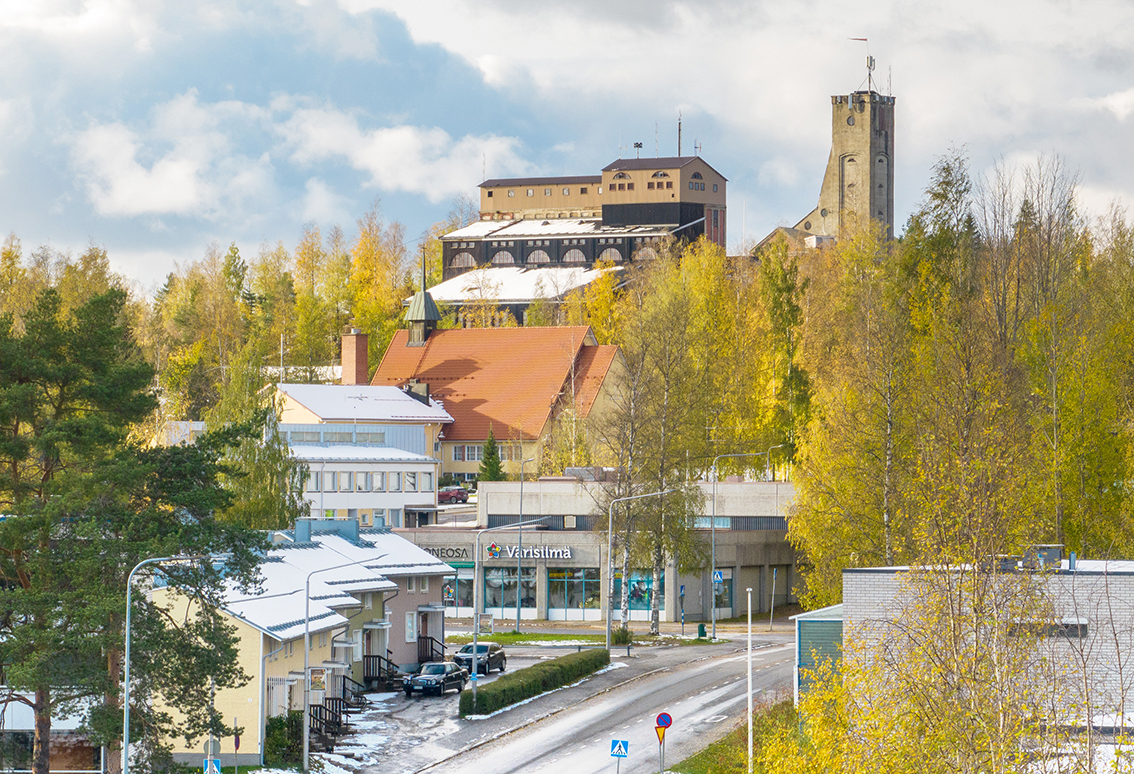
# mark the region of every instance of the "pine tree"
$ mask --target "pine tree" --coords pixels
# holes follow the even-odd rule
[[[506,479],[494,434],[491,425],[485,441],[478,476],[479,481],[502,481]]]

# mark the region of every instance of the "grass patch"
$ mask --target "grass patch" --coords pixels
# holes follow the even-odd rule
[[[542,633],[500,632],[489,635],[479,635],[478,642],[494,642],[504,645],[512,645],[533,642],[576,642],[599,643],[605,644],[605,634]],[[451,634],[446,639],[446,643],[457,644],[466,644],[472,642],[472,634]]]
[[[608,665],[610,661],[608,652],[604,649],[590,649],[538,663],[526,668],[503,674],[494,681],[478,689],[475,707],[471,689],[462,690],[459,702],[459,713],[461,717],[474,714],[483,715],[554,689],[570,684]]]
[[[747,724],[743,722],[721,739],[672,767],[672,771],[682,774],[747,774]],[[791,699],[782,699],[755,709],[753,723],[754,774],[763,774],[764,770],[758,763],[762,740],[783,729],[794,729],[798,722],[796,710]]]

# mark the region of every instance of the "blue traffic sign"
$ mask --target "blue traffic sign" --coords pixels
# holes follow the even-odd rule
[[[656,726],[663,728],[667,728],[672,725],[672,720],[671,716],[667,713],[663,712],[657,716],[656,721]]]
[[[723,571],[719,570],[714,570],[713,575],[713,583],[723,583],[724,580]]]
[[[203,762],[203,770],[204,774],[222,774],[221,769],[221,761],[218,759],[206,758]]]
[[[684,598],[685,594],[685,586],[686,585],[682,584],[680,585],[680,589],[679,596]]]
[[[611,757],[622,758],[628,757],[628,741],[624,740],[611,740]]]

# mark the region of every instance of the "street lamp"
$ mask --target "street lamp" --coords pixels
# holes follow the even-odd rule
[[[713,461],[712,468],[713,489],[711,527],[711,557],[710,580],[710,592],[712,639],[716,640],[716,593],[714,575],[716,571],[715,536],[718,470],[717,465],[719,460],[725,458],[751,457],[769,455],[771,450],[784,446],[784,444],[779,444],[761,452],[724,454],[716,456]]]
[[[127,585],[124,660],[123,742],[122,757],[122,774],[129,774],[130,714],[130,675],[132,608],[131,601],[132,583],[135,573],[144,566],[172,561],[185,561],[206,558],[202,556],[174,556],[145,559],[134,566],[128,576]]]
[[[522,592],[522,539],[523,503],[524,465],[529,462],[533,462],[534,458],[521,461],[521,470],[519,504],[519,526],[518,530],[519,536],[518,540],[517,563],[517,589],[516,612],[516,632],[519,633],[520,629],[521,604]]]
[[[748,774],[752,774],[753,768],[753,706],[752,683],[752,615],[751,604],[752,588],[746,588],[747,596],[747,683],[748,746],[747,750]]]
[[[504,525],[482,529],[476,532],[474,542],[474,570],[473,583],[474,587],[473,612],[473,647],[471,667],[473,671],[471,675],[474,711],[476,706],[478,678],[478,664],[479,660],[478,643],[480,601],[479,594],[481,581],[479,574],[480,555],[479,550],[480,538],[483,533],[510,529],[514,526],[519,528],[526,524],[532,524],[545,521],[547,517],[541,517],[526,521],[522,521],[515,525]],[[519,593],[519,583],[516,591]]]
[[[612,549],[613,525],[613,511],[616,503],[652,497],[664,496],[677,490],[669,489],[665,490],[615,499],[611,501],[608,512],[608,586],[609,590],[606,614],[606,648],[609,652],[611,645],[611,622],[614,592],[614,569]],[[623,578],[624,585],[628,582],[628,578]]]
[[[307,574],[305,586],[304,651],[303,732],[303,772],[309,772],[310,722],[310,633],[309,627],[310,619],[310,582],[313,575],[374,561],[384,558],[387,554],[367,557],[355,561],[335,566],[316,569]]]

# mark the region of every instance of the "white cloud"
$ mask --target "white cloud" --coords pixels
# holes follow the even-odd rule
[[[1118,120],[1123,121],[1134,111],[1134,87],[1123,91],[1112,93],[1100,98],[1088,101],[1088,104],[1110,111]]]
[[[300,165],[340,159],[370,176],[369,185],[385,190],[420,193],[433,202],[441,202],[458,193],[469,193],[481,179],[483,169],[491,176],[505,176],[526,172],[530,167],[517,153],[519,142],[516,138],[488,135],[453,138],[445,130],[435,127],[399,126],[363,129],[353,115],[333,108],[300,108],[279,128],[292,149],[291,159]]]
[[[305,188],[306,192],[301,205],[302,209],[301,221],[305,223],[313,222],[323,224],[345,223],[351,221],[351,203],[347,198],[339,195],[325,182],[318,178],[309,178],[306,183]]]
[[[74,137],[71,159],[86,187],[88,195],[99,214],[115,216],[170,215],[202,216],[207,218],[232,217],[244,201],[260,195],[271,187],[271,160],[266,153],[253,160],[234,151],[229,133],[237,130],[231,125],[261,120],[267,115],[258,108],[233,101],[201,106],[192,90],[154,108],[153,119],[144,136],[120,123],[94,124]]]

